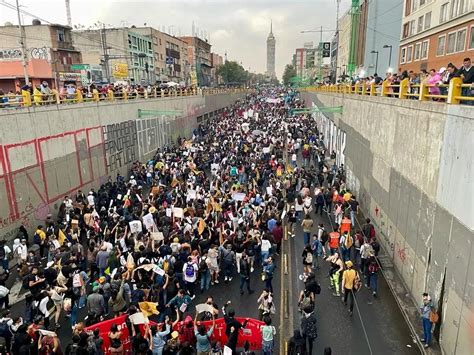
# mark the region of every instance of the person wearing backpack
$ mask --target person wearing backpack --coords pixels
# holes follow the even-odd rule
[[[240,268],[239,272],[240,280],[240,294],[243,295],[244,293],[244,287],[246,284],[249,295],[255,292],[250,288],[250,267],[247,254],[244,252],[240,261]]]
[[[11,249],[6,245],[5,240],[0,240],[0,260],[2,264],[4,270],[9,270],[9,257],[11,253]]]
[[[305,340],[301,335],[301,334],[300,330],[294,330],[294,336],[289,339],[288,344],[288,355],[308,355],[308,353],[306,350],[306,344]]]
[[[302,291],[301,291],[299,300],[298,304],[298,308],[301,313],[305,309],[314,308],[315,297],[314,293],[309,290],[306,288]]]
[[[80,345],[80,343],[81,339],[79,335],[75,334],[74,334],[72,338],[72,343],[67,345],[65,351],[65,355],[89,355],[89,353],[88,349],[83,346]]]
[[[371,254],[368,259],[367,263],[367,267],[368,271],[367,274],[367,281],[366,286],[370,289],[372,290],[373,297],[377,297],[377,287],[378,275],[379,267],[376,257],[375,259],[375,255]]]
[[[301,325],[302,335],[305,342],[305,346],[309,355],[313,354],[313,344],[318,335],[317,334],[317,324],[316,326],[317,321],[316,316],[313,309],[308,308],[303,310],[303,314],[301,320]]]
[[[188,256],[187,261],[183,266],[183,277],[185,282],[185,286],[188,294],[189,294],[192,300],[195,296],[193,291],[194,285],[197,279],[198,267],[195,262],[193,262],[192,256]]]
[[[211,281],[211,277],[210,268],[209,268],[211,260],[209,260],[207,252],[205,252],[201,258],[200,263],[199,261],[198,273],[200,280],[200,290],[202,294],[205,290],[209,290],[210,285]]]
[[[221,263],[222,267],[220,268],[224,270],[224,280],[225,282],[232,281],[233,277],[233,270],[235,262],[235,254],[232,250],[232,245],[228,243],[226,247],[221,246],[220,248],[221,258]]]
[[[320,240],[319,239],[317,234],[313,234],[313,239],[311,247],[313,255],[313,268],[319,269],[319,261],[318,259],[323,256],[323,246]]]
[[[353,238],[349,231],[345,231],[342,236],[340,240],[340,244],[341,252],[343,260],[344,261],[350,260],[351,256],[351,249],[353,245]]]
[[[3,310],[2,315],[0,319],[0,342],[5,344],[5,348],[9,350],[11,346],[11,342],[12,340],[13,334],[11,330],[11,326],[13,325],[13,320],[10,315],[10,311],[8,310]]]

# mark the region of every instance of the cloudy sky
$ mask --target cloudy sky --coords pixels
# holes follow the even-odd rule
[[[276,65],[277,75],[281,77],[285,65],[290,63],[295,48],[302,46],[304,42],[313,41],[317,43],[319,39],[319,33],[311,33],[301,34],[300,31],[318,29],[321,25],[327,30],[335,30],[336,16],[336,0],[138,0],[70,0],[73,25],[80,24],[87,27],[99,21],[115,26],[142,26],[144,23],[177,36],[191,34],[193,20],[198,31],[209,36],[213,51],[223,55],[227,51],[229,60],[241,61],[244,67],[254,72],[265,72],[266,60],[266,38],[269,32],[270,20],[273,20],[273,31],[276,38]],[[25,11],[50,22],[66,24],[65,0],[18,0]],[[0,21],[2,25],[7,21],[17,24],[16,12],[0,5]],[[341,0],[341,14],[348,9],[351,0]],[[30,25],[32,17],[23,14],[23,22]],[[328,32],[323,34],[323,40],[329,40],[332,34]],[[0,0],[0,4],[5,3],[15,4],[15,0]]]

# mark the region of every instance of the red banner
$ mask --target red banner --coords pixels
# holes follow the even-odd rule
[[[124,352],[124,354],[132,354],[132,347],[131,340],[128,328],[126,324],[126,319],[128,315],[123,315],[118,317],[95,324],[84,329],[87,331],[94,331],[95,329],[99,329],[99,335],[103,340],[103,350],[106,355],[110,353],[109,349],[110,345],[110,340],[108,334],[112,325],[116,324],[118,328],[121,332],[121,340]],[[139,325],[139,328],[142,334],[144,334],[144,329],[143,325]],[[151,321],[150,320],[150,325],[157,324]]]
[[[262,347],[262,342],[261,327],[265,323],[258,320],[249,318],[246,325],[245,329],[240,329],[237,347],[243,347],[248,340],[250,346],[250,350],[260,350]],[[225,333],[226,327],[224,318],[220,318],[215,320],[215,327],[212,335],[211,336],[211,341],[215,341],[220,343],[222,347],[227,343],[227,337]],[[205,325],[207,331],[212,325],[212,321],[204,321],[199,323]],[[182,321],[175,326],[174,330],[179,331],[183,324]],[[246,318],[236,317],[236,320],[242,324],[245,322]],[[182,332],[180,332],[180,341],[183,341]]]

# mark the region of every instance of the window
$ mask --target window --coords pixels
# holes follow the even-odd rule
[[[470,37],[468,49],[471,50],[473,50],[474,48],[474,26],[471,26],[470,31]]]
[[[410,29],[409,34],[410,36],[414,35],[415,31],[415,20],[411,20],[413,21],[410,21],[410,26],[409,24]]]
[[[400,64],[404,64],[406,61],[406,48],[403,48],[401,49]]]
[[[412,4],[411,4],[412,6],[411,9],[413,13],[418,7],[418,1],[420,0],[412,0]]]
[[[446,54],[451,54],[455,52],[456,36],[456,32],[451,32],[453,33],[449,33],[447,39],[447,45]]]
[[[407,49],[407,55],[406,62],[409,63],[412,61],[413,47],[414,46],[409,46]]]
[[[57,30],[58,40],[60,42],[64,42],[65,40],[65,33],[64,29],[59,29]]]
[[[408,16],[411,12],[411,0],[406,0],[405,7],[405,16]]]
[[[405,23],[403,26],[403,38],[407,38],[409,33],[409,23]]]
[[[448,3],[446,3],[442,5],[440,9],[440,24],[446,22],[448,19]]]
[[[429,40],[427,40],[422,42],[421,51],[421,60],[426,59],[428,58],[428,54]]]
[[[421,43],[417,43],[415,46],[414,53],[414,59],[415,61],[420,59],[421,51]]]
[[[425,4],[425,0],[419,0],[419,5],[420,7],[424,5]]]
[[[418,18],[417,33],[418,33],[422,31],[423,31],[424,17],[425,16],[421,16]]]
[[[465,50],[466,34],[466,29],[464,29],[457,32],[456,45],[456,52],[462,52]]]
[[[430,28],[431,26],[431,12],[429,12],[425,14],[425,20],[424,29],[426,30]]]
[[[438,37],[437,50],[436,55],[439,56],[443,56],[445,52],[446,39],[446,35],[444,35]]]

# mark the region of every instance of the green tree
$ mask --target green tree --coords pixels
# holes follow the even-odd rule
[[[282,79],[284,85],[289,85],[290,81],[291,78],[296,76],[296,68],[292,65],[288,64],[285,68]]]
[[[247,82],[250,78],[249,73],[238,63],[234,61],[227,61],[217,69],[217,73],[221,76],[226,84],[243,84]]]

